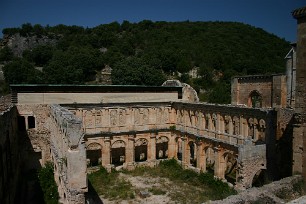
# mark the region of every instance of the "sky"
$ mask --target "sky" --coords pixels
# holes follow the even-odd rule
[[[291,13],[294,9],[306,6],[306,0],[0,0],[0,29],[12,27],[19,27],[25,23],[37,24],[54,26],[59,24],[72,25],[76,25],[86,27],[94,27],[101,24],[106,24],[116,21],[120,23],[124,20],[132,22],[138,22],[143,20],[162,21],[219,21],[229,21],[240,22],[264,29],[266,31],[274,34],[291,42],[296,42],[297,21],[292,17]],[[2,39],[2,31],[0,37]]]

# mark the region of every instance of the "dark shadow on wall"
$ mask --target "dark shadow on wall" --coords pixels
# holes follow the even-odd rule
[[[43,197],[43,192],[39,182],[38,176],[38,172],[41,168],[40,160],[42,157],[41,152],[36,152],[32,145],[24,123],[24,117],[18,115],[18,134],[20,141],[21,162],[20,174],[21,176],[20,181],[20,185],[19,200],[15,203],[30,204],[41,204],[45,203]]]
[[[88,191],[85,195],[86,203],[91,204],[103,204],[103,203],[95,189],[93,187],[90,181],[88,179]]]
[[[276,147],[277,163],[277,167],[279,170],[280,179],[281,178],[287,177],[292,175],[293,152],[292,146],[294,144],[292,143],[293,137],[293,116],[291,119],[284,130],[280,130],[282,131],[282,135],[279,140],[276,141]]]

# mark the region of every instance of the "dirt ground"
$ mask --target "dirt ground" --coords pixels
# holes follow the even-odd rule
[[[133,186],[135,190],[135,199],[125,200],[112,200],[104,199],[101,195],[100,197],[103,204],[140,204],[144,203],[149,204],[159,204],[166,203],[173,204],[177,202],[171,201],[169,194],[170,191],[175,190],[170,186],[174,186],[171,181],[170,181],[166,178],[161,178],[157,177],[157,178],[138,176],[134,177],[130,175],[120,173],[120,177],[122,178],[129,181]],[[151,188],[162,189],[166,192],[164,195],[154,195],[153,193],[149,192],[149,189],[153,189]]]

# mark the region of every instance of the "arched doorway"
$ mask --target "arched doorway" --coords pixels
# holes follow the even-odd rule
[[[111,148],[111,164],[118,166],[123,165],[123,164],[125,161],[125,142],[121,140],[117,140],[119,141],[114,142]]]
[[[259,170],[258,170],[254,176],[252,182],[252,186],[250,187],[260,187],[266,184],[267,184],[266,170],[265,169],[261,169]]]
[[[257,108],[261,108],[262,106],[262,97],[260,93],[257,91],[256,90],[252,91],[249,95],[248,102],[248,106],[250,107]]]
[[[87,165],[88,167],[92,167],[100,165],[102,161],[102,146],[98,143],[91,143],[87,146],[86,151]]]
[[[142,162],[147,161],[147,151],[148,141],[146,139],[142,138],[138,139],[135,143],[135,162]]]
[[[156,145],[156,159],[164,159],[168,158],[168,143],[169,139],[167,137],[163,136],[158,139],[157,138]]]

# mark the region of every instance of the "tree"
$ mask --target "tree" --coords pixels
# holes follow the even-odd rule
[[[230,89],[231,89],[231,85],[227,83],[223,82],[220,82],[214,87],[209,95],[209,102],[212,103],[225,104],[229,104],[231,100]]]
[[[53,53],[53,57],[49,62],[47,66],[45,66],[43,70],[45,74],[46,80],[48,83],[73,84],[84,83],[88,81],[92,80],[95,75],[95,70],[101,69],[103,65],[101,59],[100,53],[99,51],[89,47],[70,47],[67,51],[58,50]]]
[[[32,50],[25,50],[23,53],[23,57],[29,61],[32,62],[34,62],[36,66],[43,66],[47,64],[52,58],[53,54],[55,48],[51,45],[38,45]]]
[[[5,79],[8,84],[34,84],[41,83],[42,81],[42,73],[34,68],[34,66],[27,61],[23,59],[18,58],[3,67],[4,75]]]
[[[124,59],[115,64],[113,68],[112,75],[112,80],[113,84],[124,85],[141,85],[160,86],[165,80],[166,79],[164,75],[161,70],[152,67],[142,59],[141,58],[133,57],[129,57],[131,58]]]
[[[13,53],[11,49],[6,46],[0,50],[0,62],[7,62],[12,60],[14,56],[13,57]]]

